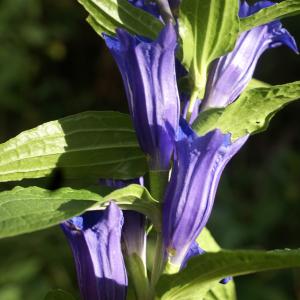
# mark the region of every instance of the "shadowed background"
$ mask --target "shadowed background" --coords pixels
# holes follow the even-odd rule
[[[123,87],[117,68],[102,41],[85,21],[86,14],[79,4],[74,0],[0,0],[0,138],[2,142],[24,130],[32,128],[44,122],[87,110],[117,110],[127,113],[127,105]],[[288,106],[274,118],[268,131],[253,137],[233,160],[223,176],[217,196],[215,208],[208,225],[222,247],[229,248],[250,248],[254,249],[293,248],[300,247],[299,231],[300,227],[300,101]],[[41,300],[49,289],[62,288],[77,296],[76,276],[69,248],[59,228],[52,229],[9,239],[0,240],[0,300]],[[270,272],[241,277],[236,280],[239,300],[285,300],[300,299],[300,271],[290,271]],[[267,52],[259,62],[255,77],[275,85],[300,79],[300,58],[289,50],[283,47]],[[300,43],[299,17],[284,20],[285,25]]]

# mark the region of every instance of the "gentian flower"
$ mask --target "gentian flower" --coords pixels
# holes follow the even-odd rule
[[[169,184],[166,191],[163,207],[163,231],[167,260],[178,271],[186,261],[185,258],[196,239],[207,222],[212,209],[218,184],[222,171],[228,162],[244,143],[246,137],[240,139],[232,143],[230,139],[230,134],[223,134],[218,130],[212,131],[201,137],[197,136],[187,125],[184,125],[183,130],[179,135],[176,144],[174,164]]]
[[[128,276],[132,281],[139,299],[143,299],[148,290],[148,283],[146,263],[146,218],[143,214],[129,210],[123,210],[124,222],[122,229],[121,243],[127,269]],[[134,179],[126,180],[102,179],[100,180],[100,184],[114,188],[122,188],[132,184],[137,184],[144,185],[144,177]],[[140,273],[136,274],[137,265]]]
[[[122,229],[122,242],[124,251],[126,256],[137,255],[146,268],[146,237],[145,226],[146,220],[144,215],[140,213],[133,211],[128,210],[124,210],[123,213],[124,219],[124,223]],[[122,188],[127,186],[131,184],[137,184],[144,185],[144,181],[143,177],[127,180],[101,179],[99,182],[99,184],[114,188]]]
[[[294,39],[287,30],[283,28],[280,21],[274,21],[269,23],[252,29],[246,32],[242,33],[238,40],[234,49],[231,53],[220,58],[214,63],[210,72],[206,88],[206,93],[200,110],[204,110],[213,107],[225,107],[236,99],[246,87],[252,78],[258,60],[263,53],[268,49],[274,48],[282,45],[286,45],[296,52],[298,52],[297,46]],[[263,8],[274,5],[272,1],[260,1],[251,6],[242,0],[239,13],[240,17],[246,17],[253,14]]]
[[[123,222],[123,217],[122,212],[114,202],[110,202],[109,206],[103,211],[93,211],[87,212],[80,216],[76,217],[64,222],[61,226],[70,244],[76,264],[77,273],[81,295],[84,300],[121,300],[126,298],[127,284],[127,275],[121,249],[121,234]]]
[[[168,170],[170,165],[170,159],[173,152],[175,136],[178,128],[179,118],[179,98],[177,88],[175,69],[175,58],[174,54],[176,45],[176,33],[172,24],[167,24],[160,34],[157,40],[153,42],[148,42],[142,41],[123,30],[117,30],[117,38],[105,36],[105,40],[118,65],[122,75],[125,86],[130,112],[141,148],[149,157],[150,169],[155,170]]]
[[[124,211],[124,224],[122,234],[122,239],[124,247],[125,252],[127,256],[136,255],[140,258],[144,265],[146,264],[146,234],[145,219],[144,215],[134,211]]]

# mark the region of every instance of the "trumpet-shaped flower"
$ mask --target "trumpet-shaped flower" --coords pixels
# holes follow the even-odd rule
[[[144,265],[146,265],[146,239],[145,224],[146,220],[144,215],[134,211],[127,210],[123,211],[124,221],[122,231],[122,242],[126,257],[135,254],[140,258]],[[143,177],[139,177],[141,178],[126,180],[101,179],[99,183],[109,187],[116,188],[122,188],[127,186],[131,184],[137,184],[144,185],[144,181]]]
[[[165,200],[163,210],[163,232],[167,258],[170,263],[178,268],[186,261],[185,258],[192,245],[207,222],[212,209],[218,184],[222,171],[228,162],[244,143],[247,137],[242,138],[232,143],[229,134],[224,135],[218,130],[212,131],[202,137],[198,136],[189,129],[188,135],[181,133],[176,143],[175,157],[174,164],[169,184],[166,191]]]
[[[168,24],[162,31],[156,41],[152,42],[146,42],[142,41],[123,30],[118,30],[116,38],[105,36],[105,40],[118,65],[122,75],[128,99],[129,108],[140,145],[143,151],[149,156],[150,168],[158,170],[167,170],[169,167],[179,120],[179,98],[177,88],[175,69],[175,58],[174,54],[176,45],[176,33],[172,24]]]
[[[121,300],[126,298],[127,284],[127,275],[121,250],[121,234],[123,222],[123,217],[122,212],[114,202],[111,202],[105,211],[97,211],[87,212],[80,216],[76,217],[64,222],[61,226],[70,244],[75,261],[81,295],[84,300]]]
[[[252,78],[256,65],[261,55],[268,49],[274,48],[282,45],[286,45],[296,52],[298,52],[297,46],[294,39],[287,30],[283,28],[280,21],[274,21],[252,29],[241,34],[233,51],[217,60],[213,65],[207,82],[205,98],[201,107],[202,110],[212,107],[225,107],[236,99],[246,87]],[[272,1],[260,1],[251,6],[242,0],[240,7],[240,17],[246,17],[253,14],[263,8],[273,5]]]

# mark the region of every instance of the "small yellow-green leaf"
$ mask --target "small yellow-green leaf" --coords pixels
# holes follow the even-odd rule
[[[256,88],[245,91],[239,98],[239,99],[225,108],[210,109],[201,113],[195,121],[193,125],[194,130],[200,135],[203,135],[212,130],[218,128],[224,133],[231,133],[232,140],[235,140],[246,135],[257,133],[266,129],[271,119],[277,111],[283,108],[287,104],[300,98],[300,81],[291,83],[268,87]]]
[[[79,3],[86,9],[89,14],[88,21],[97,33],[101,36],[103,32],[111,35],[114,34],[117,28],[123,28],[133,34],[147,37],[154,40],[163,27],[163,24],[155,17],[141,9],[135,7],[126,0],[78,0]]]
[[[279,3],[275,3],[274,5],[267,7],[248,17],[241,19],[240,24],[240,32],[248,31],[252,28],[268,23],[274,20],[300,14],[300,0],[286,0]]]
[[[239,2],[235,0],[203,0],[199,1],[191,0],[182,0],[180,8],[179,19],[179,32],[181,41],[182,53],[182,63],[190,73],[192,84],[192,89],[203,93],[206,81],[207,73],[210,63],[215,59],[231,51],[234,47],[239,31],[239,25],[238,10]]]

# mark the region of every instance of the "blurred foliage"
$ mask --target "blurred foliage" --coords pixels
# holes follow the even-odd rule
[[[102,42],[85,21],[85,11],[73,0],[0,0],[0,7],[0,140],[3,141],[26,129],[31,128],[43,122],[87,110],[111,110],[128,111],[121,79],[116,66]],[[208,225],[221,245],[226,248],[263,248],[268,249],[289,247],[293,248],[300,247],[299,235],[300,195],[300,103],[294,103],[285,108],[272,122],[268,132],[253,137],[225,171],[217,196],[215,208]],[[59,228],[47,230],[15,238],[0,240],[0,300],[41,300],[50,289],[61,288],[78,297],[75,270],[69,248]],[[265,273],[237,278],[239,300],[283,300],[300,299],[300,271],[282,271]],[[256,78],[274,84],[286,83],[300,78],[299,57],[284,47],[267,52],[260,61],[256,73]],[[299,17],[286,20],[285,24],[298,41],[300,41]]]

